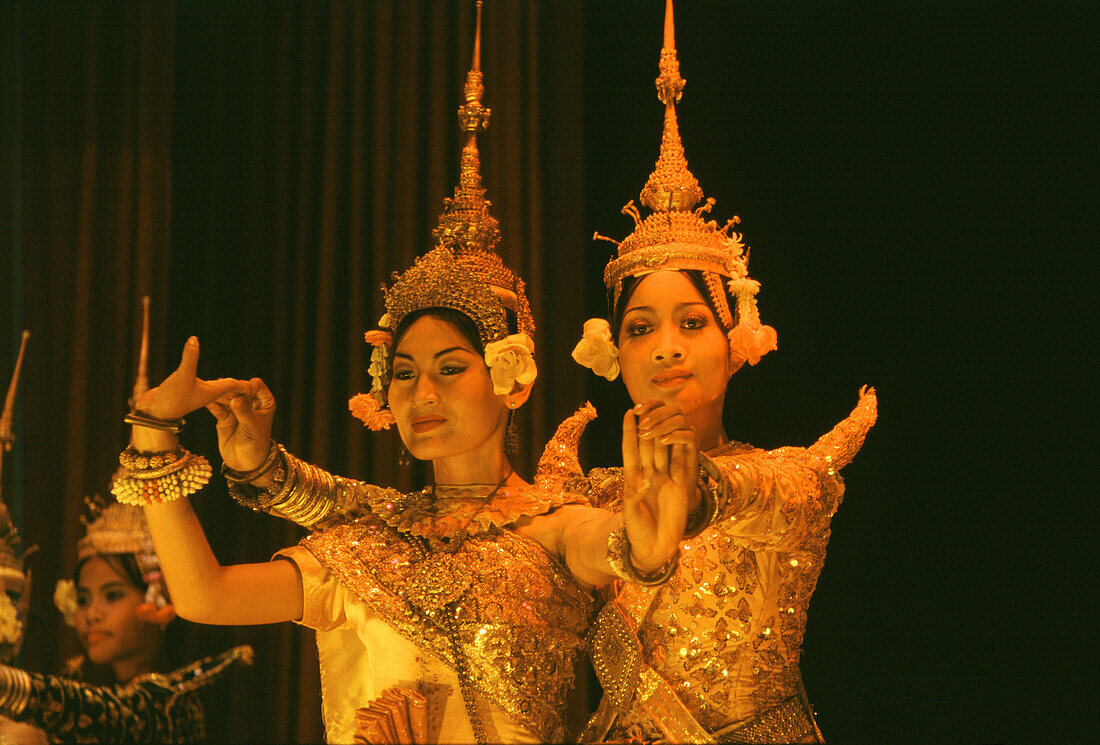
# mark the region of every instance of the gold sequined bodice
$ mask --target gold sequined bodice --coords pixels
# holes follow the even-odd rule
[[[542,505],[545,494],[536,487],[495,494],[497,504],[487,504],[484,496],[472,496],[469,504],[443,504],[444,519],[435,524],[427,518],[436,511],[422,492],[410,495],[383,494],[368,501],[371,513],[328,528],[305,539],[302,544],[351,591],[403,636],[453,665],[456,661],[448,630],[452,624],[470,668],[472,683],[485,697],[548,741],[562,741],[566,693],[572,684],[574,660],[592,615],[592,596],[575,582],[570,573],[537,543],[498,524],[511,522],[520,514],[508,504]]]
[[[874,394],[869,392],[849,418],[810,448],[785,447],[769,452],[733,442],[710,452],[704,466],[719,484],[718,511],[710,527],[681,546],[680,568],[665,586],[658,589],[638,630],[644,661],[664,678],[697,721],[709,732],[754,721],[758,716],[801,692],[799,660],[809,603],[823,564],[830,533],[830,523],[845,490],[838,470],[854,456],[875,418]],[[617,737],[634,725],[653,738],[661,734],[635,698],[619,716],[610,736]],[[621,492],[621,481],[612,470],[592,474],[593,501],[614,507]],[[632,597],[652,590],[626,585],[619,597],[629,605]]]

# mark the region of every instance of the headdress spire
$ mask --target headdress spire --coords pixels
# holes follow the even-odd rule
[[[482,182],[477,136],[479,131],[486,128],[492,111],[481,103],[484,93],[483,76],[480,67],[481,0],[477,4],[477,26],[471,68],[467,74],[464,89],[464,103],[458,109],[459,126],[465,137],[460,163],[459,181],[453,197],[444,200],[444,208],[433,234],[438,246],[450,247],[455,253],[473,250],[493,251],[500,240],[499,224],[489,211],[490,203],[485,198],[485,191]]]
[[[133,409],[138,398],[149,389],[148,366],[149,334],[149,319],[150,297],[146,294],[142,299],[143,314],[142,333],[138,369],[130,403],[131,410]]]
[[[2,466],[3,454],[10,450],[14,441],[13,424],[14,401],[16,397],[22,364],[30,331],[23,330],[20,349],[0,420],[0,593],[9,591],[24,594],[27,583],[21,551],[21,540],[18,531],[2,498]],[[0,649],[4,643],[0,641]]]
[[[664,40],[659,62],[660,76],[655,80],[659,99],[665,106],[662,140],[659,158],[655,167],[640,195],[641,203],[653,211],[689,211],[704,198],[697,180],[689,170],[680,136],[675,104],[680,100],[686,81],[681,77],[675,44],[675,35],[672,0],[666,0],[666,10],[664,26]]]
[[[680,74],[675,39],[673,0],[666,0],[663,47],[659,59],[659,75],[655,81],[659,100],[665,107],[660,153],[654,169],[640,193],[639,202],[651,212],[644,219],[633,200],[621,210],[635,220],[635,230],[620,243],[596,234],[594,238],[610,240],[618,246],[617,255],[606,265],[604,280],[613,304],[618,301],[624,279],[660,270],[701,271],[719,320],[728,332],[732,359],[736,368],[746,361],[754,365],[764,353],[776,348],[775,330],[760,323],[755,297],[760,284],[748,277],[748,253],[741,236],[734,228],[740,221],[735,215],[722,226],[703,217],[714,205],[714,199],[705,198],[696,178],[688,168],[678,126],[676,107],[686,84]],[[586,332],[590,346],[602,349],[610,342],[598,335],[612,336],[602,325]],[[727,291],[736,301],[732,308]]]

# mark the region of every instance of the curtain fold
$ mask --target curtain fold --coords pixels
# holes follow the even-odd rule
[[[40,546],[25,663],[29,669],[52,670],[78,647],[49,602],[54,582],[74,564],[82,496],[104,491],[128,435],[121,422],[135,374],[142,294],[152,295],[150,377],[155,383],[175,366],[185,338],[194,333],[202,342],[200,376],[263,377],[279,402],[274,434],[294,452],[336,473],[405,488],[425,483],[426,470],[397,468],[397,432],[371,434],[348,414],[347,399],[368,387],[369,350],[361,336],[382,315],[380,285],[426,250],[444,200],[456,185],[461,141],[456,114],[473,47],[474,3],[413,2],[40,4],[23,6],[22,312],[35,337],[25,367],[26,438],[19,445],[26,485],[26,538]],[[539,378],[532,400],[519,416],[521,443],[516,469],[528,477],[553,426],[583,401],[583,380],[567,360],[586,303],[570,278],[583,263],[580,88],[581,58],[580,1],[570,0],[549,11],[537,3],[493,2],[485,6],[481,57],[491,124],[479,139],[486,187],[503,234],[501,254],[526,278],[538,329]],[[236,629],[187,626],[180,657],[196,657],[238,642],[257,649],[255,669],[236,674],[207,699],[214,740],[316,742],[322,738],[316,654],[311,632],[284,624]],[[286,522],[241,510],[217,480],[192,500],[221,562],[261,561],[302,534]],[[183,445],[218,462],[212,418],[196,411],[184,432]]]

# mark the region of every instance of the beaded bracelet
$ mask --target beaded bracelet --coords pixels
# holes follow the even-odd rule
[[[260,488],[248,482],[252,479],[237,482],[229,476],[228,470],[240,477],[245,476],[223,466],[223,475],[225,475],[229,494],[237,502],[251,510],[258,512],[267,512],[279,502],[288,480],[288,471],[285,459],[285,451],[273,441],[269,457],[271,465],[265,464],[248,475],[255,479],[271,471],[273,483],[267,488]]]
[[[120,454],[120,462],[123,466],[123,471],[111,485],[111,490],[119,503],[141,506],[172,501],[196,492],[208,483],[212,472],[209,464],[203,456],[195,455],[181,448],[174,452],[166,453],[142,453],[131,446]],[[169,459],[165,466],[165,458]]]
[[[630,560],[630,544],[625,525],[611,532],[608,537],[607,560],[616,576],[628,581],[645,586],[655,586],[663,584],[675,573],[679,564],[679,551],[667,562],[665,566],[651,572],[642,573],[635,568]]]
[[[170,467],[186,459],[185,451],[178,447],[172,451],[149,453],[143,453],[131,445],[121,452],[119,456],[119,464],[132,474],[140,474],[144,472],[151,472]]]

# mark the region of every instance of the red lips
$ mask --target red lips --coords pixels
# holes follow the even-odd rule
[[[412,430],[417,433],[424,433],[432,430],[440,426],[446,422],[446,418],[436,414],[417,415],[411,419]]]
[[[91,630],[85,636],[85,641],[88,646],[102,641],[110,636],[109,632],[98,630]]]
[[[664,388],[675,388],[685,383],[688,379],[692,377],[692,373],[680,368],[668,368],[658,373],[651,378],[653,385]]]

